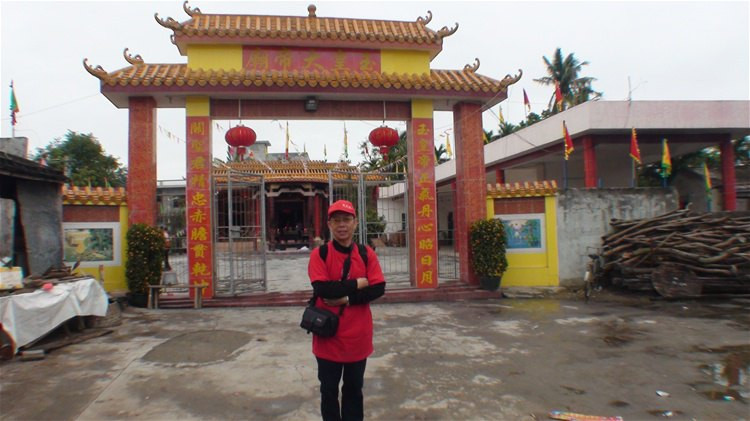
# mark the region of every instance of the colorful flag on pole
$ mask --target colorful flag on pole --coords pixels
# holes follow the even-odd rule
[[[524,87],[523,91],[524,101],[524,105],[527,111],[527,113],[530,113],[531,111],[531,105],[527,94]]]
[[[672,168],[671,159],[667,140],[666,138],[662,140],[663,150],[661,164],[661,174],[662,178],[667,178],[671,174]]]
[[[286,125],[286,136],[285,155],[285,159],[289,160],[289,147],[290,139],[288,122],[287,120]]]
[[[324,151],[323,149],[324,155],[324,160],[327,161],[327,151],[326,144],[324,144]]]
[[[445,134],[446,138],[446,151],[450,158],[454,157],[453,156],[453,154],[450,142],[450,137],[449,133],[446,132]]]
[[[630,151],[630,155],[635,162],[641,165],[641,160],[640,151],[638,146],[637,139],[636,129],[632,127],[631,138]]]
[[[347,160],[349,156],[348,153],[348,132],[344,123],[344,140],[343,138],[344,146],[344,155]]]
[[[14,91],[13,81],[11,81],[10,86],[11,90],[10,95],[10,106],[9,106],[11,113],[11,123],[14,127],[17,124],[16,113],[18,113],[20,110]]]
[[[555,81],[555,99],[558,109],[558,111],[562,111],[563,101],[563,96],[560,87],[559,82]]]
[[[500,106],[499,108],[498,115],[499,121],[501,125],[505,123],[504,117],[502,112],[502,108]]]
[[[709,195],[712,188],[711,180],[710,175],[709,169],[706,162],[704,161],[703,165],[703,169],[705,181],[705,185],[706,191]]]
[[[571,137],[567,129],[567,127],[565,121],[563,121],[564,148],[564,152],[565,160],[568,160],[569,156],[574,150],[574,145]]]
[[[488,138],[487,134],[483,129],[483,143],[486,144],[490,143],[490,139]]]

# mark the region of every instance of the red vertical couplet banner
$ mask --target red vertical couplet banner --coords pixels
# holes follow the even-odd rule
[[[203,290],[204,297],[209,298],[213,295],[212,276],[213,271],[212,258],[213,254],[212,245],[211,216],[211,172],[210,117],[187,117],[187,186],[186,190],[187,212],[187,244],[189,275],[189,285],[208,284]],[[191,298],[196,291],[190,290]]]
[[[414,245],[416,260],[416,287],[421,288],[436,288],[438,284],[437,260],[438,254],[437,229],[437,213],[436,192],[434,168],[435,157],[434,146],[433,119],[424,118],[413,118],[411,130],[413,134],[414,148],[414,154],[413,175],[410,181],[410,194],[414,194],[415,207],[412,216],[416,240]]]

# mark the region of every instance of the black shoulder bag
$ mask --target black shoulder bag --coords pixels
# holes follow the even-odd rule
[[[343,313],[345,305],[340,306],[338,315],[326,309],[315,307],[317,296],[314,292],[313,295],[304,311],[300,325],[302,329],[306,330],[308,334],[312,332],[314,334],[324,338],[332,337],[336,334],[339,323],[339,318]],[[351,251],[344,263],[341,280],[346,280],[348,276],[351,264]],[[328,248],[328,245],[323,246]],[[356,245],[351,246],[356,247]]]

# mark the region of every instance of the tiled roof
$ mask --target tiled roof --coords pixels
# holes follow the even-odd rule
[[[262,175],[265,182],[328,182],[328,173],[332,173],[334,179],[348,179],[359,173],[357,168],[345,163],[330,163],[322,161],[262,161],[251,159],[246,161],[232,162],[224,164],[232,169],[233,175],[240,178],[244,175],[251,178],[255,175]],[[226,181],[227,170],[225,166],[217,166],[213,169],[214,179],[221,182]],[[376,175],[368,175],[365,179],[378,179],[383,177]]]
[[[298,87],[386,89],[423,91],[428,90],[461,93],[475,93],[491,95],[505,91],[507,87],[520,79],[521,74],[515,77],[508,75],[500,81],[475,73],[470,67],[463,70],[432,70],[428,73],[420,74],[336,71],[275,71],[263,72],[248,70],[237,71],[194,69],[189,69],[186,64],[137,64],[109,73],[99,66],[95,68],[84,61],[87,70],[101,80],[102,88],[111,87],[141,87],[162,88],[183,87],[187,88],[206,87],[256,87],[281,88]]]
[[[117,188],[87,187],[81,187],[64,185],[62,189],[63,199],[63,204],[68,205],[102,205],[113,206],[125,204],[127,200],[125,188],[121,187]]]
[[[531,183],[527,182],[522,183],[508,183],[504,184],[498,183],[494,185],[488,183],[487,190],[488,196],[495,198],[535,197],[538,196],[547,196],[556,195],[558,188],[555,180],[549,181],[535,181]]]
[[[411,22],[344,18],[317,17],[314,4],[308,7],[308,16],[233,15],[229,14],[202,14],[198,8],[191,9],[185,1],[184,9],[192,18],[181,23],[171,18],[162,19],[155,15],[157,22],[161,25],[174,31],[175,43],[179,45],[184,37],[191,38],[200,38],[202,42],[207,38],[215,42],[223,39],[240,40],[257,40],[265,43],[271,40],[291,40],[300,45],[311,42],[330,41],[344,41],[349,43],[403,46],[408,45],[421,49],[430,49],[439,52],[444,37],[451,35],[458,29],[458,25],[453,28],[444,27],[436,32],[426,26],[432,18],[431,12],[425,17],[420,17]]]

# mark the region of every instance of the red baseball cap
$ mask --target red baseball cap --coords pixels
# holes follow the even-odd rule
[[[351,202],[344,200],[338,200],[331,205],[328,210],[328,218],[330,219],[333,213],[338,212],[342,212],[350,214],[356,217],[356,212]]]

